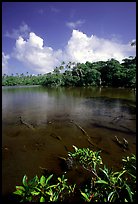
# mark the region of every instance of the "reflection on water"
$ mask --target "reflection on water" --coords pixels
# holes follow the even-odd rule
[[[92,111],[95,111],[95,108],[101,115],[105,110],[109,109],[114,111],[117,107],[119,112],[122,101],[117,100],[112,104],[110,103],[113,107],[109,107],[109,103],[108,98],[105,101],[104,97],[117,98],[127,99],[129,103],[135,103],[135,97],[133,91],[123,89],[91,88],[55,88],[57,89],[49,88],[49,89],[41,87],[29,87],[5,88],[4,86],[3,90],[2,99],[2,113],[3,123],[16,123],[19,116],[23,116],[27,120],[31,121],[35,124],[40,124],[47,121],[50,118],[55,116],[59,114],[68,115],[71,117],[75,115],[79,115],[79,118],[82,119],[82,113],[83,115],[83,120],[86,115],[91,118]],[[93,99],[92,102],[91,107],[87,103],[87,98]],[[99,97],[98,101],[93,97]]]
[[[67,156],[67,151],[72,151],[72,145],[75,145],[79,147],[88,147],[95,150],[99,149],[103,150],[102,155],[104,160],[107,164],[116,168],[119,167],[122,156],[135,153],[136,149],[136,132],[135,96],[134,92],[128,89],[104,88],[46,88],[38,86],[32,87],[2,87],[2,122],[3,128],[2,133],[2,164],[3,194],[13,191],[15,186],[21,179],[24,174],[32,177],[36,174],[42,174],[40,167],[45,167],[58,173],[61,171],[57,156]],[[125,137],[129,143],[129,149],[124,151],[118,147],[114,141],[115,134],[121,141]],[[91,146],[86,137],[78,127],[74,124],[76,123],[85,130],[96,147]],[[34,129],[29,128],[26,124],[32,125]],[[20,116],[25,123],[20,123]],[[61,140],[56,139],[61,137]]]

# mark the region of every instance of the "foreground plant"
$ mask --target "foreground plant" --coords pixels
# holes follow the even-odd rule
[[[16,186],[16,191],[13,193],[18,195],[22,198],[21,202],[27,201],[31,202],[60,201],[64,201],[69,200],[76,190],[78,190],[80,194],[80,198],[88,202],[136,202],[136,157],[134,154],[130,156],[125,157],[122,159],[123,165],[122,169],[118,172],[114,172],[113,170],[108,168],[103,164],[102,159],[100,155],[100,151],[95,152],[87,148],[80,149],[74,146],[74,152],[68,152],[68,157],[71,161],[75,168],[76,165],[81,165],[84,169],[90,173],[90,181],[84,186],[78,189],[75,184],[73,185],[68,185],[67,178],[63,175],[57,178],[55,184],[55,179],[53,179],[53,174],[46,177],[42,175],[40,179],[36,176],[31,180],[29,182],[27,176],[25,175],[22,180],[23,186]]]
[[[90,184],[85,186],[84,190],[80,189],[81,195],[82,195],[84,200],[88,202],[92,201],[95,202],[116,202],[114,201],[121,202],[134,202],[136,198],[136,157],[133,153],[132,155],[122,159],[123,165],[123,167],[121,171],[115,172],[111,169],[107,168],[104,164],[102,167],[99,165],[103,164],[102,159],[100,155],[100,151],[96,152],[93,151],[88,148],[86,148],[80,149],[74,146],[73,146],[75,151],[74,153],[70,152],[68,154],[71,158],[83,166],[87,171],[91,172],[91,180]]]
[[[43,174],[39,180],[38,176],[36,176],[31,180],[28,181],[28,177],[25,175],[22,180],[23,186],[16,186],[16,191],[13,193],[22,197],[21,202],[29,201],[30,202],[36,202],[55,201],[63,201],[65,197],[69,197],[71,193],[72,194],[73,194],[75,187],[75,185],[73,186],[67,184],[67,180],[63,174],[61,178],[59,177],[57,178],[58,182],[59,183],[53,184],[52,185],[52,180],[53,174],[49,175],[51,176],[45,177]]]

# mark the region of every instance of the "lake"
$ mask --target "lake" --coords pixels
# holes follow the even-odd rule
[[[115,169],[119,168],[121,164],[121,158],[132,153],[136,153],[136,96],[133,90],[128,89],[110,88],[47,88],[39,86],[24,86],[22,87],[2,87],[2,193],[4,197],[15,190],[15,185],[20,185],[22,178],[25,174],[31,179],[36,175],[40,176],[45,168],[58,175],[63,173],[58,156],[59,157],[67,157],[68,151],[73,151],[72,145],[82,148],[87,147],[94,150],[102,150],[101,154],[104,163]],[[71,182],[76,182],[79,184],[84,181],[86,175],[81,175],[81,172],[70,172],[68,174]],[[115,141],[115,135],[122,142],[124,137],[128,142],[128,149],[121,148]]]

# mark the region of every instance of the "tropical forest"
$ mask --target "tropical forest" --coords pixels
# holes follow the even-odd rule
[[[69,63],[62,62],[61,66],[57,67],[51,72],[46,74],[30,75],[28,73],[24,74],[20,74],[16,73],[16,75],[9,75],[11,76],[4,74],[2,77],[2,85],[4,86],[27,85],[38,85],[54,87],[64,86],[67,87],[71,86],[72,87],[98,86],[113,87],[122,87],[135,88],[136,86],[136,57],[134,57],[134,58],[130,56],[129,58],[125,58],[122,63],[114,59],[111,59],[107,61],[89,62],[83,63],[79,63],[67,62]]]

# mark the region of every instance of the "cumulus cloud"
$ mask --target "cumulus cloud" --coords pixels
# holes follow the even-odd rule
[[[30,34],[30,29],[28,25],[27,24],[23,22],[19,27],[18,29],[14,29],[10,32],[7,31],[5,35],[5,36],[13,39],[17,39],[19,36],[28,37],[29,32]]]
[[[120,61],[124,58],[129,56],[130,54],[135,52],[134,48],[131,47],[129,43],[128,44],[124,44],[118,43],[115,41],[102,38],[98,38],[98,37],[93,35],[89,37],[85,34],[77,30],[73,30],[72,35],[68,42],[68,44],[66,48],[66,52],[67,58],[71,60],[72,61],[85,63],[87,61],[93,62],[102,60],[105,61],[109,59],[114,58]]]
[[[69,61],[74,62],[86,63],[84,62],[88,61],[92,62],[101,61],[106,61],[109,59],[113,58],[121,62],[121,60],[127,57],[131,56],[135,56],[135,47],[131,46],[130,43],[126,44],[123,44],[116,41],[102,38],[92,35],[93,36],[88,36],[84,33],[78,30],[73,30],[72,35],[63,51],[62,49],[54,50],[50,47],[44,45],[43,39],[32,32],[29,34],[29,38],[26,40],[21,36],[16,40],[16,44],[14,50],[13,56],[20,61],[26,64],[33,70],[38,73],[42,73],[42,74],[50,72],[57,66],[61,65],[62,61],[65,61],[67,64]]]
[[[51,47],[47,47],[43,45],[43,39],[36,35],[35,33],[31,32],[28,40],[24,40],[21,36],[16,40],[16,47],[15,45],[13,56],[18,59],[18,60],[23,62],[28,65],[28,66],[34,70],[39,73],[46,73],[52,71],[52,70],[55,66],[59,66],[61,61],[62,55],[62,51],[60,50],[54,51]]]
[[[67,26],[72,29],[79,28],[77,27],[83,26],[81,25],[85,23],[85,20],[77,20],[79,21],[71,22],[67,22],[66,25]]]
[[[6,53],[2,52],[2,72],[7,73],[8,71],[8,61],[10,58],[10,56],[5,54]]]

